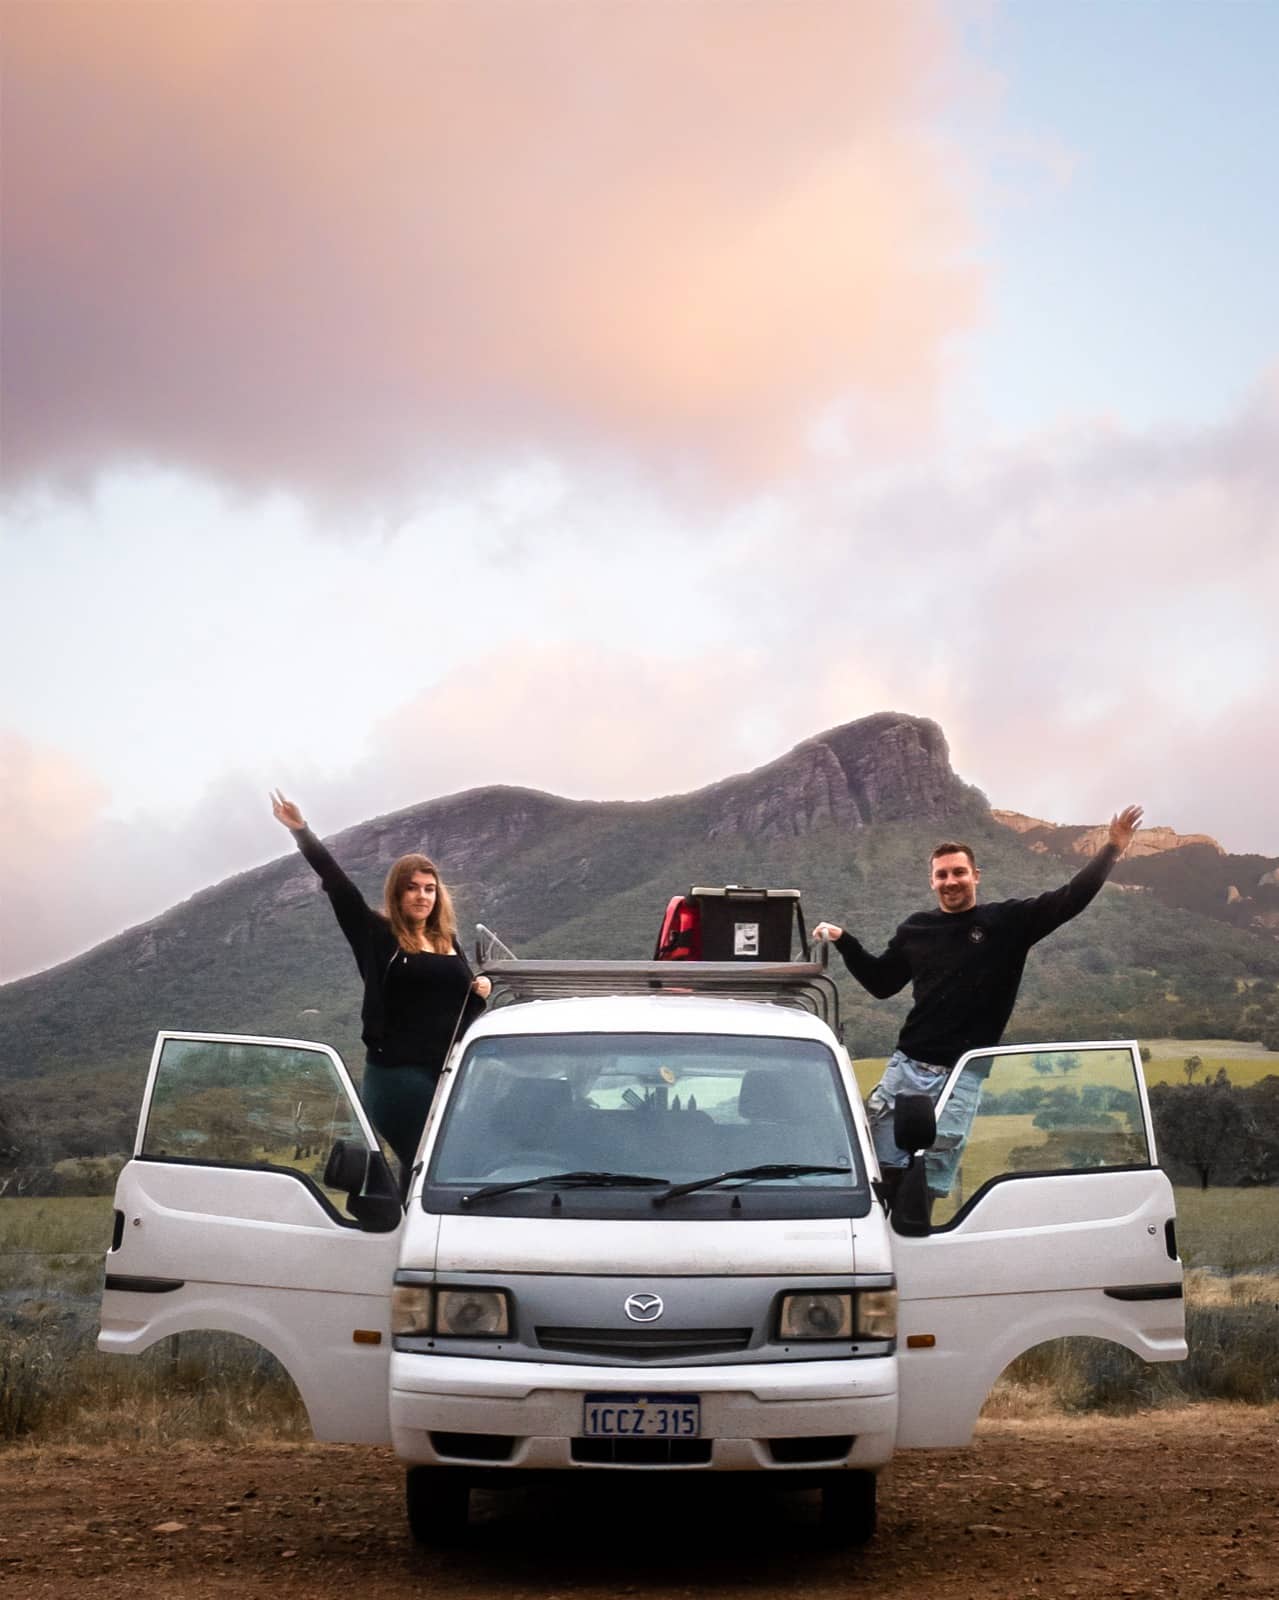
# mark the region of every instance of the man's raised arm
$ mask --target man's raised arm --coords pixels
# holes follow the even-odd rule
[[[1067,884],[1023,903],[1029,924],[1028,931],[1033,943],[1038,941],[1081,912],[1095,897],[1130,844],[1142,820],[1143,812],[1141,806],[1133,805],[1111,817],[1107,841]]]
[[[832,941],[850,973],[875,998],[886,998],[899,992],[910,979],[910,972],[894,938],[884,953],[877,957],[870,954],[855,937],[838,925],[823,920],[813,930],[813,938]]]

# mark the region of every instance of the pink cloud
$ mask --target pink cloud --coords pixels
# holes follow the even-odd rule
[[[391,809],[386,795],[404,793],[418,799],[488,782],[542,788],[574,798],[633,799],[682,791],[722,778],[750,761],[750,720],[763,667],[759,660],[733,652],[650,658],[583,644],[520,645],[476,659],[401,706],[379,725],[359,778],[366,805],[373,811]]]
[[[0,977],[41,965],[65,948],[67,926],[78,923],[87,932],[85,943],[112,923],[102,915],[101,880],[95,880],[94,865],[86,846],[100,822],[106,795],[100,784],[64,752],[36,745],[11,731],[0,733],[0,879],[4,884],[3,932],[0,936]]]
[[[6,351],[3,421],[10,478],[85,472],[124,458],[160,459],[240,481],[354,495],[393,494],[457,453],[534,442],[629,448],[672,465],[707,459],[722,473],[755,474],[787,463],[819,407],[851,396],[866,435],[892,439],[928,424],[943,342],[974,318],[977,287],[963,170],[927,127],[961,80],[959,51],[938,0],[868,7],[824,3],[629,5],[457,3],[304,7],[190,0],[180,6],[65,0],[9,9],[3,70]]]
[[[11,731],[0,732],[0,881],[3,885],[0,928],[0,983],[70,958],[130,924],[158,914],[174,902],[248,864],[268,858],[279,850],[264,790],[232,775],[213,783],[194,809],[171,815],[162,811],[124,821],[106,815],[107,790],[67,752],[32,742]]]

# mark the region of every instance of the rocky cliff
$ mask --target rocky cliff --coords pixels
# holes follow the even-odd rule
[[[996,821],[1024,836],[1029,847],[1039,853],[1071,854],[1087,858],[1095,853],[1107,839],[1108,825],[1061,825],[1035,818],[1013,811],[993,809],[991,814]],[[1208,847],[1220,855],[1226,854],[1221,845],[1207,834],[1178,834],[1168,826],[1139,828],[1128,853],[1128,859],[1160,854],[1192,845]]]
[[[1266,857],[1228,854],[1214,837],[1204,834],[1179,834],[1167,826],[1139,829],[1127,855],[1116,870],[1111,883],[1121,889],[1143,889],[1168,905],[1200,913],[1271,939],[1279,933],[1279,870]],[[993,819],[1018,835],[1032,852],[1069,859],[1091,856],[1107,838],[1107,825],[1079,826],[1059,825],[1009,810],[992,810]]]
[[[701,793],[717,812],[710,829],[711,837],[733,832],[764,838],[801,835],[828,821],[853,830],[889,821],[941,821],[989,809],[984,795],[958,778],[951,768],[947,744],[941,729],[932,721],[886,712],[848,723],[805,741],[778,760],[741,777],[719,783]]]

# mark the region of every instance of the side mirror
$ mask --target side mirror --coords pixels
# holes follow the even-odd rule
[[[898,1095],[894,1107],[894,1140],[898,1147],[911,1153],[909,1164],[902,1172],[893,1196],[890,1217],[894,1231],[907,1237],[923,1237],[931,1233],[931,1201],[928,1193],[926,1168],[923,1152],[932,1146],[936,1137],[936,1117],[934,1102],[927,1095]]]
[[[371,1151],[362,1142],[340,1139],[335,1142],[326,1163],[323,1178],[326,1187],[344,1191],[347,1196],[347,1210],[365,1231],[378,1232],[392,1231],[397,1227],[403,1214],[398,1187],[382,1151]]]
[[[936,1138],[936,1116],[934,1103],[929,1096],[921,1094],[897,1095],[894,1105],[894,1141],[898,1148],[911,1153],[931,1148]]]

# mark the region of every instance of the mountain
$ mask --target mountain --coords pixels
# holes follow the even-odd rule
[[[1141,829],[1113,877],[1114,883],[1146,891],[1163,904],[1195,912],[1269,938],[1279,939],[1279,858],[1227,853],[1214,838],[1202,834],[1180,835],[1167,827]],[[994,810],[994,819],[1018,834],[1031,850],[1068,860],[1093,853],[1105,837],[1105,827],[1057,825],[1014,812]]]
[[[393,859],[421,849],[441,863],[467,936],[482,921],[522,955],[650,956],[665,900],[696,881],[800,887],[810,923],[823,916],[850,923],[872,946],[927,900],[928,852],[941,837],[968,839],[978,852],[986,898],[1032,894],[1063,880],[1071,851],[996,821],[983,794],[955,776],[941,729],[925,720],[885,712],[821,733],[763,767],[690,793],[641,802],[576,802],[526,789],[492,787],[436,799],[349,828],[328,842],[374,904]],[[359,987],[350,955],[313,874],[281,834],[281,859],[223,882],[67,963],[0,988],[0,1105],[52,1154],[124,1149],[129,1143],[153,1035],[163,1027],[325,1040],[357,1067]],[[1279,943],[1162,901],[1152,892],[1105,892],[1084,916],[1052,937],[1051,949],[1031,961],[1009,1038],[1153,1035],[1279,1037]],[[847,1036],[855,1055],[886,1053],[905,1008],[904,998],[878,1003],[841,977]],[[1205,847],[1191,844],[1131,864],[1169,860]]]

